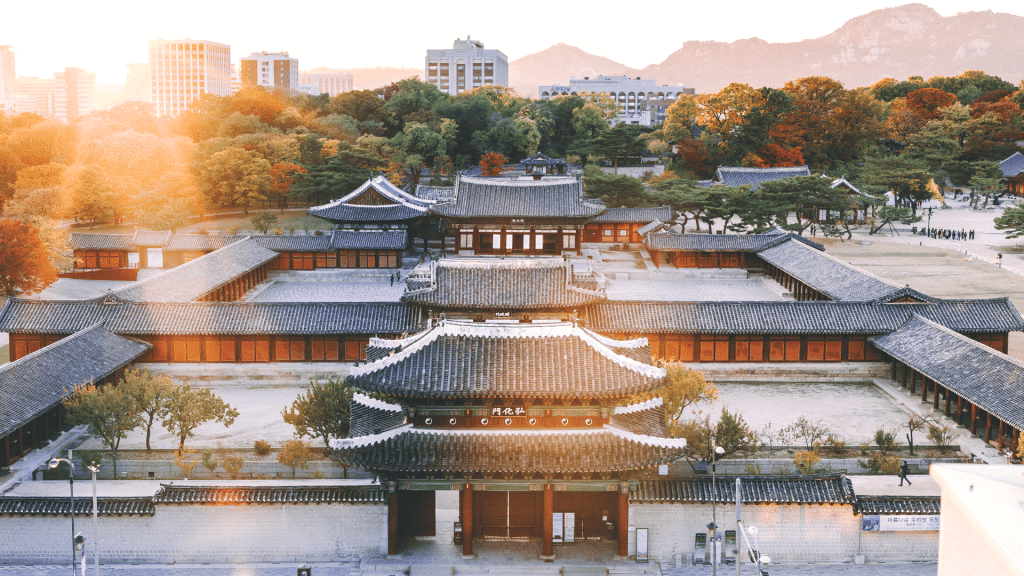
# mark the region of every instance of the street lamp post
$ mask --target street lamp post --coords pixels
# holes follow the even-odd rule
[[[77,575],[76,564],[76,538],[74,509],[75,505],[73,493],[74,465],[70,459],[72,455],[72,451],[68,449],[68,458],[54,458],[49,461],[49,467],[54,470],[62,462],[67,463],[70,469],[69,478],[70,491],[71,519],[72,550],[71,565],[73,571],[73,575]]]
[[[724,453],[724,449],[716,445],[716,439],[713,435],[711,438],[712,454],[712,462],[711,466],[712,474],[712,522],[711,526],[712,534],[712,558],[711,562],[712,566],[713,576],[717,576],[717,565],[719,557],[719,552],[717,532],[716,503],[717,498],[716,483],[716,457]]]
[[[94,542],[94,575],[99,576],[98,568],[99,564],[98,559],[99,555],[98,550],[98,513],[97,490],[97,474],[100,469],[100,464],[93,462],[88,465],[88,467],[92,473],[93,499],[93,522],[94,530],[93,534]],[[83,576],[85,575],[83,568]]]
[[[929,207],[927,216],[928,216],[928,228],[927,233],[926,235],[930,237],[931,234],[930,221],[932,215],[933,209],[932,207]]]

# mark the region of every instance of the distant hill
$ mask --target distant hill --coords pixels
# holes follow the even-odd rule
[[[635,76],[640,75],[639,71],[604,57],[592,55],[579,48],[562,43],[559,43],[543,51],[514,60],[509,63],[509,84],[519,95],[536,98],[538,94],[538,87],[542,85],[565,84],[572,78],[594,77],[600,75],[626,75]]]
[[[902,80],[910,76],[955,76],[967,70],[981,70],[1016,84],[1024,74],[1024,18],[1004,13],[982,12],[964,12],[945,18],[923,3],[877,10],[850,20],[837,30],[817,38],[791,43],[770,43],[755,37],[733,42],[689,41],[662,62],[637,70],[562,43],[510,63],[510,83],[520,95],[537,97],[537,86],[567,82],[572,77],[625,74],[654,80],[660,85],[683,85],[695,87],[698,92],[716,92],[731,82],[747,83],[755,87],[781,87],[786,81],[813,75],[824,75],[839,80],[848,88],[870,85],[886,77]]]

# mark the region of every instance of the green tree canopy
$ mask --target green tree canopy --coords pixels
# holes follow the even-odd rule
[[[215,394],[209,388],[194,389],[188,384],[176,386],[166,401],[165,408],[162,414],[163,420],[162,425],[171,433],[179,438],[179,449],[184,449],[186,439],[194,435],[195,430],[204,423],[211,420],[223,423],[226,428],[230,426],[239,413]]]

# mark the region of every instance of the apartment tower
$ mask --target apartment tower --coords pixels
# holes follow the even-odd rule
[[[231,94],[231,62],[229,45],[205,40],[168,40],[158,39],[149,43],[151,102],[155,104],[157,114],[173,116],[187,110],[190,103],[198,99],[204,94],[227,96]]]
[[[92,73],[86,73],[83,69],[75,67],[66,67],[64,71],[54,73],[54,95],[53,99],[54,115],[57,119],[66,122],[71,122],[93,111],[95,107],[96,85],[96,75]]]
[[[493,85],[508,86],[508,60],[506,55],[498,50],[485,50],[482,42],[473,40],[467,35],[466,40],[456,39],[451,50],[427,50],[424,77],[426,82],[433,85],[443,92],[453,95],[480,87]]]
[[[289,56],[287,52],[253,52],[250,56],[240,59],[240,79],[242,87],[262,86],[272,91],[278,90],[286,93],[299,88],[299,79],[298,60]]]

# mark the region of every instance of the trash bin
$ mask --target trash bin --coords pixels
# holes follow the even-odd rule
[[[463,530],[461,522],[454,522],[453,544],[457,545],[461,545],[463,542]]]
[[[918,233],[918,228],[917,226],[913,226],[912,229],[912,234],[915,235]]]
[[[297,576],[311,576],[311,567],[307,565],[300,565],[297,570]]]
[[[613,521],[606,521],[605,524],[605,535],[604,539],[607,541],[613,541],[617,539],[616,523]]]

